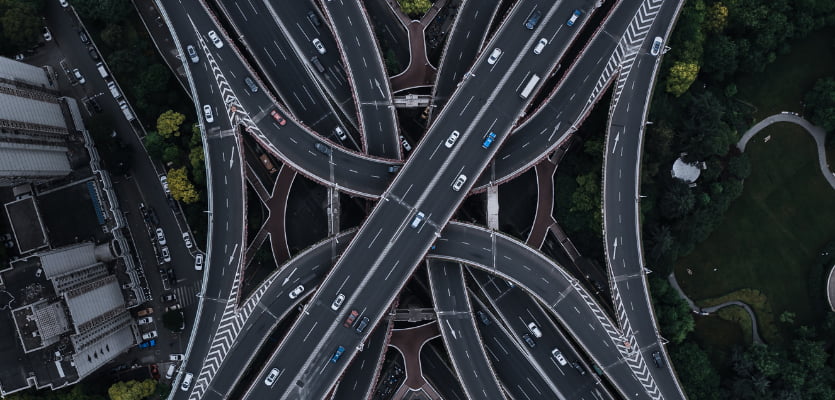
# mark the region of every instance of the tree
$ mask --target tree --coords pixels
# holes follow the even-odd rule
[[[716,400],[720,399],[720,378],[718,373],[711,364],[706,352],[691,340],[675,346],[671,346],[670,354],[678,376],[689,398],[703,400]]]
[[[666,90],[675,96],[678,97],[687,91],[696,78],[699,71],[699,65],[695,63],[676,61],[670,69],[667,80]]]
[[[32,3],[21,1],[8,1],[2,6],[7,7],[0,18],[0,25],[2,25],[4,40],[9,42],[4,45],[19,50],[34,45],[40,34],[41,22],[38,16],[40,13]]]
[[[728,172],[738,179],[742,180],[746,178],[750,175],[751,169],[750,163],[747,156],[744,154],[740,154],[730,158],[728,161],[727,168]]]
[[[188,178],[186,168],[182,166],[181,168],[169,170],[168,175],[169,188],[174,199],[189,204],[196,202],[199,198],[199,194],[193,184]]]
[[[683,217],[693,210],[695,203],[695,197],[693,192],[685,182],[677,179],[671,183],[666,192],[662,196],[660,204],[662,214],[664,218],[671,220],[676,220]]]
[[[118,48],[120,43],[123,39],[124,33],[124,29],[122,24],[112,23],[108,23],[101,31],[100,36],[102,41],[109,46],[116,48]]]
[[[157,120],[157,132],[164,138],[168,138],[173,135],[179,137],[180,133],[179,129],[181,124],[185,121],[185,115],[169,110],[160,115]]]
[[[163,137],[159,135],[156,131],[149,131],[143,140],[146,150],[151,158],[155,160],[162,160],[163,154],[167,146]]]
[[[721,32],[725,27],[727,23],[728,13],[728,8],[721,2],[717,2],[708,7],[704,23],[707,30],[716,33]]]
[[[184,328],[184,318],[183,314],[181,310],[173,310],[165,313],[162,317],[162,322],[165,327],[173,332],[181,332]]]
[[[820,79],[816,81],[811,91],[805,95],[805,99],[806,109],[810,116],[810,121],[814,124],[829,132],[835,131],[835,78],[830,77]]]
[[[593,171],[579,176],[575,179],[579,187],[572,193],[570,212],[591,213],[592,217],[587,228],[598,233],[602,228],[601,199],[600,178],[597,171]]]
[[[421,15],[425,13],[432,7],[432,3],[428,0],[398,0],[401,10],[404,13],[411,16]]]
[[[694,329],[695,325],[689,305],[672,287],[667,281],[653,276],[650,281],[650,286],[652,289],[653,303],[661,332],[667,339],[676,344],[683,343],[689,333]]]
[[[707,42],[705,46],[705,53],[702,70],[712,78],[715,82],[722,82],[727,78],[732,77],[737,70],[738,66],[737,55],[737,45],[730,37],[723,35],[718,35],[715,39]]]
[[[103,22],[117,22],[125,20],[131,13],[133,9],[129,0],[73,0],[73,6],[82,17],[91,18]]]
[[[156,381],[149,379],[140,382],[135,380],[127,381],[129,382],[118,382],[110,386],[108,390],[108,394],[111,400],[140,400],[153,394],[156,388]]]

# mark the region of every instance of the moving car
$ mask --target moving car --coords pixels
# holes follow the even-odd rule
[[[314,144],[314,147],[320,152],[326,155],[331,155],[333,150],[329,147],[321,143],[318,142]]]
[[[663,43],[663,39],[660,37],[655,37],[650,51],[651,55],[656,56],[660,53],[661,47]]]
[[[290,292],[289,295],[290,299],[294,299],[298,297],[304,290],[304,286],[303,285],[299,285]]]
[[[544,48],[548,43],[548,40],[544,38],[541,38],[533,50],[534,54],[541,54],[541,53]]]
[[[286,119],[285,119],[275,110],[271,110],[270,114],[275,121],[281,126],[287,125],[286,124]]]
[[[566,23],[567,26],[573,26],[574,24],[577,20],[582,14],[583,13],[579,10],[575,9],[572,14],[571,16]]]
[[[336,126],[334,130],[334,134],[342,141],[346,140],[347,139],[347,135],[343,129],[339,126]]]
[[[192,63],[198,63],[199,61],[199,57],[193,45],[187,45],[186,49],[189,57]]]
[[[495,140],[497,135],[493,132],[489,132],[485,137],[483,142],[482,147],[486,149],[490,147]]]
[[[69,4],[67,0],[59,0],[60,5],[65,8],[69,6]]]
[[[362,333],[368,325],[370,321],[368,317],[362,317],[357,325],[356,329],[355,329],[357,333]]]
[[[312,41],[312,42],[314,46],[320,54],[324,54],[326,53],[326,49],[324,47],[322,43],[318,38],[314,38]]]
[[[424,213],[419,211],[414,218],[411,224],[411,228],[416,228],[421,224],[425,217]]]
[[[491,53],[487,60],[488,64],[492,65],[496,63],[498,59],[501,55],[503,51],[499,48],[495,48]]]
[[[316,26],[320,26],[320,21],[317,15],[314,11],[310,10],[312,11],[308,11],[307,16],[308,20],[313,24]]]
[[[214,45],[215,47],[219,49],[223,47],[223,43],[222,41],[214,30],[210,30],[208,33],[208,36]]]
[[[352,327],[355,321],[359,314],[356,310],[352,310],[343,325],[344,327],[348,328]]]
[[[339,309],[340,305],[341,306],[345,299],[345,295],[340,293],[335,299],[331,305],[331,309],[335,311]]]
[[[405,151],[411,151],[412,149],[411,145],[408,142],[402,135],[400,137],[401,143]]]
[[[555,347],[552,351],[553,356],[561,366],[563,366],[567,365],[567,361],[566,360],[560,351],[556,348]]]
[[[652,353],[652,357],[653,361],[657,368],[663,368],[664,366],[664,362],[659,351],[656,351]]]
[[[336,363],[343,353],[345,349],[341,346],[338,346],[337,350],[331,358],[330,360],[332,363]]]
[[[538,327],[535,322],[530,322],[527,326],[529,330],[535,337],[540,338],[542,337],[542,333]]]
[[[202,253],[197,253],[195,256],[195,261],[194,266],[195,270],[200,271],[202,270],[204,262],[204,254]]]
[[[272,368],[270,372],[266,378],[265,379],[264,384],[268,386],[272,386],[277,378],[279,374],[279,370],[276,368]]]
[[[491,320],[490,319],[485,312],[479,310],[476,313],[477,316],[484,325],[486,326],[491,324]]]
[[[527,20],[526,19],[525,27],[530,30],[534,29],[538,23],[542,15],[542,11],[536,10],[530,14]]]
[[[585,375],[586,373],[585,369],[577,362],[572,362],[571,366],[581,375]]]
[[[213,121],[213,114],[211,106],[207,104],[203,106],[203,108],[205,119],[207,123],[212,123]]]
[[[533,339],[530,335],[530,334],[525,333],[522,337],[525,342],[529,347],[534,348],[536,345],[535,341]]]
[[[167,243],[164,233],[163,229],[161,228],[157,228],[156,231],[156,236],[159,244],[162,245],[166,245]],[[166,186],[167,184],[167,179],[166,181]]]
[[[191,373],[186,373],[181,384],[180,388],[182,391],[186,391],[190,388],[191,382],[192,384],[193,374]]]
[[[247,85],[250,90],[250,91],[254,93],[258,91],[258,87],[255,83],[253,79],[251,77],[247,76],[244,80],[245,84]]]
[[[455,144],[460,134],[460,132],[456,130],[454,130],[449,136],[445,142],[445,147],[450,148]]]
[[[454,191],[459,191],[462,187],[465,182],[466,182],[467,178],[464,174],[460,175],[459,176],[453,184],[452,187]]]

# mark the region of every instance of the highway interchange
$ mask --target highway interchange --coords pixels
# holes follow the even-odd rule
[[[649,354],[663,349],[646,292],[636,212],[640,135],[658,60],[647,51],[653,36],[667,36],[682,2],[622,0],[612,5],[597,26],[585,26],[595,11],[594,2],[517,0],[505,15],[495,14],[495,7],[468,0],[460,9],[473,9],[496,18],[499,26],[487,43],[451,39],[447,51],[471,54],[472,61],[440,70],[466,67],[450,97],[435,111],[428,131],[396,174],[389,173],[390,166],[403,164],[391,94],[377,45],[361,4],[344,0],[315,3],[301,0],[278,10],[269,2],[210,2],[181,0],[177,3],[157,4],[181,51],[194,44],[201,59],[195,63],[183,57],[198,112],[208,103],[213,112],[213,122],[202,121],[210,191],[210,233],[202,295],[185,362],[177,376],[177,384],[188,374],[194,374],[189,390],[173,390],[170,398],[228,398],[236,385],[246,385],[245,398],[325,399],[340,380],[368,377],[354,368],[356,361],[379,362],[382,340],[367,340],[391,324],[380,324],[403,286],[425,257],[445,260],[442,265],[463,277],[460,262],[515,283],[516,306],[506,308],[485,280],[473,276],[497,313],[493,325],[482,327],[462,303],[447,304],[435,295],[440,322],[444,311],[468,314],[456,331],[475,337],[503,337],[482,345],[495,357],[495,342],[517,349],[511,359],[530,372],[531,388],[504,386],[504,396],[541,398],[684,398],[671,367],[654,368]],[[503,234],[481,227],[449,221],[471,189],[510,179],[551,153],[582,121],[610,83],[619,85],[607,140],[605,193],[606,244],[618,315],[613,322],[578,281],[547,256]],[[240,289],[245,241],[245,189],[241,143],[243,134],[249,134],[286,165],[321,184],[355,195],[380,200],[358,231],[343,232],[297,254],[244,300]],[[564,73],[543,105],[524,116],[532,96],[522,99],[518,93],[533,74],[545,77]],[[528,352],[520,338],[526,327],[517,318],[522,303],[546,333],[547,343]],[[603,370],[603,378],[589,373],[578,379],[552,360],[553,345],[590,368],[583,356]],[[496,392],[502,381],[475,388],[450,353],[469,397]],[[250,382],[240,382],[255,353],[270,353],[263,370]],[[371,321],[361,334],[342,325],[352,309]],[[573,61],[564,57],[584,29],[594,33]],[[266,334],[285,319],[291,326],[279,343],[266,343]],[[338,124],[352,133],[345,143],[332,133]],[[572,28],[565,23],[575,8],[585,12]],[[309,60],[318,54],[327,68],[322,76]],[[315,34],[324,44],[327,53],[317,52],[309,38]],[[524,26],[533,11],[542,15],[533,30]],[[286,296],[299,283],[308,288],[297,299]],[[211,29],[219,33],[223,44],[218,48],[206,35]],[[532,52],[540,38],[548,38],[547,51]],[[273,368],[280,372],[271,386],[262,383]],[[330,306],[339,293],[347,297],[336,312]],[[504,50],[494,64],[486,61],[495,47]],[[507,331],[510,327],[510,334],[476,332],[476,327]],[[482,361],[477,366],[482,377],[494,374]],[[253,77],[260,88],[254,93],[243,78]],[[319,27],[306,16],[313,10],[321,21]],[[454,291],[460,299],[471,298],[458,285]],[[451,188],[461,175],[467,177],[458,191]],[[461,133],[450,147],[446,145],[453,130]],[[286,126],[270,115],[273,110],[286,119]],[[457,22],[452,35],[469,30]],[[491,132],[496,140],[485,148],[484,141]],[[616,394],[597,383],[607,379]],[[336,362],[330,361],[340,346],[344,351]],[[327,145],[328,152],[316,149],[316,143]],[[538,389],[553,393],[537,397]]]

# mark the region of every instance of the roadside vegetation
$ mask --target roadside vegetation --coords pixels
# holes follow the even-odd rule
[[[672,49],[665,55],[646,130],[642,178],[643,241],[653,297],[662,335],[671,341],[669,348],[678,375],[690,399],[835,399],[832,347],[835,336],[835,314],[825,308],[823,271],[835,261],[831,255],[835,215],[835,193],[822,179],[808,134],[777,124],[753,139],[744,155],[735,146],[744,131],[762,118],[783,111],[796,112],[829,131],[828,140],[832,148],[835,113],[835,39],[835,2],[828,0],[692,0],[687,2],[667,44]],[[740,309],[725,309],[708,317],[696,317],[665,279],[674,270],[684,290],[702,307],[739,299],[751,305],[757,315],[759,332],[767,344],[752,344],[750,318]],[[687,162],[705,163],[694,188],[670,176],[672,162],[680,157]]]

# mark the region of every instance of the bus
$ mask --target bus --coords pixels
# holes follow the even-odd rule
[[[527,99],[527,98],[531,93],[538,83],[540,79],[539,75],[534,74],[530,79],[520,94],[521,99]]]

